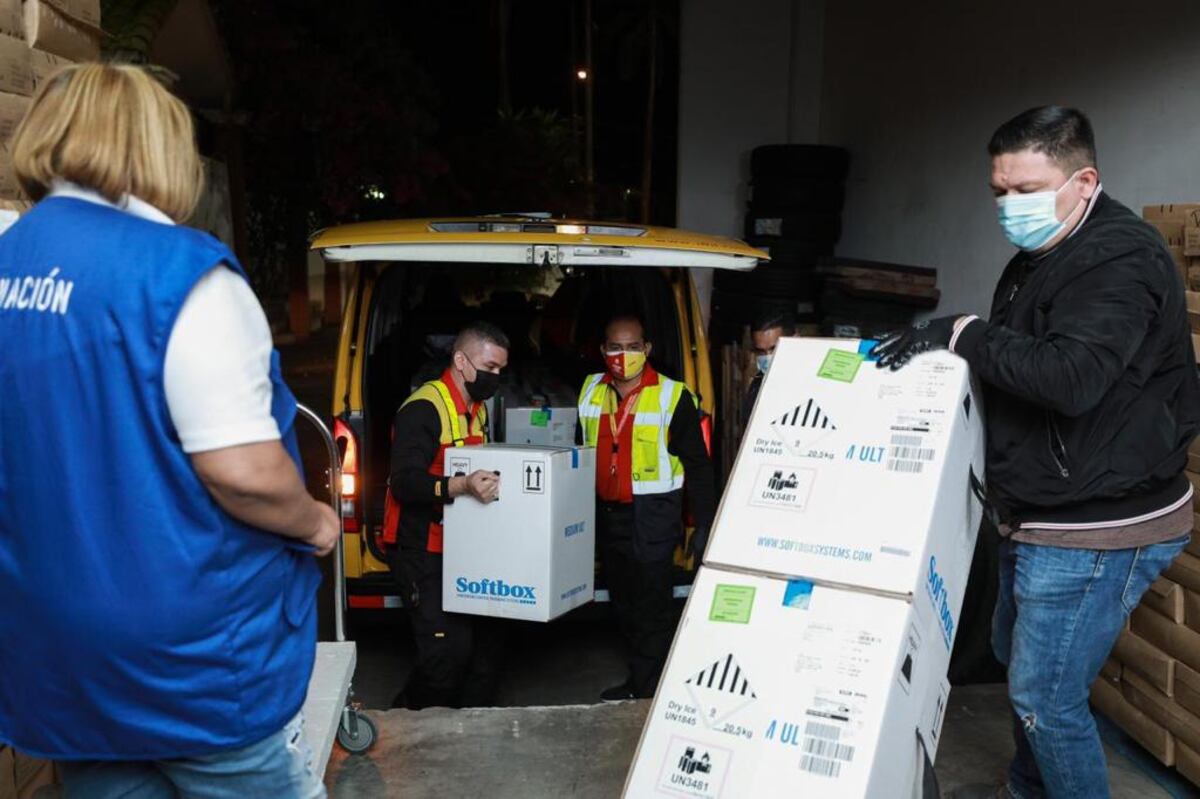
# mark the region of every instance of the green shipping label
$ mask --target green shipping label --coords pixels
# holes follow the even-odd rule
[[[831,349],[825,358],[818,372],[818,377],[835,380],[848,383],[853,382],[861,365],[865,359],[862,354],[839,349]]]
[[[748,586],[720,584],[716,587],[709,616],[709,621],[745,624],[750,621],[756,588]]]

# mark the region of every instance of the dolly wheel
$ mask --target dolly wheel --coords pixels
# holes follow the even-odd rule
[[[337,741],[348,753],[355,755],[364,753],[373,745],[377,732],[374,722],[366,715],[353,711],[357,728],[355,733],[351,733],[344,725],[339,725],[337,733]]]

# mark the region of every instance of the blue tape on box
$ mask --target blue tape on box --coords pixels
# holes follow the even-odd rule
[[[872,357],[870,354],[871,349],[879,343],[877,340],[865,339],[860,341],[858,349],[858,353],[864,356],[867,361],[872,362],[877,361],[878,357]]]

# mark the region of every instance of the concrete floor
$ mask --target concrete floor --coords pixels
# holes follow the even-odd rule
[[[610,705],[407,711],[372,712],[381,732],[375,748],[364,757],[348,757],[338,750],[330,764],[326,782],[334,799],[373,799],[380,797],[456,799],[484,795],[489,799],[607,799],[619,796],[650,702],[630,702]],[[935,769],[944,792],[968,783],[1002,779],[1011,751],[1006,694],[1002,685],[980,685],[953,689]],[[1172,796],[1121,752],[1106,744],[1113,799],[1167,799]]]

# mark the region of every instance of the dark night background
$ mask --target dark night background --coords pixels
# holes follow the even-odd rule
[[[233,110],[239,115],[247,210],[247,259],[261,294],[278,296],[286,262],[296,263],[313,229],[349,221],[414,216],[535,211],[674,224],[675,206],[678,51],[678,0],[592,0],[595,183],[589,188],[585,167],[585,91],[576,71],[585,66],[585,0],[499,0],[453,3],[358,0],[346,6],[313,0],[214,0],[213,6],[235,75]],[[643,180],[650,174],[648,202],[643,202]],[[655,93],[650,109],[652,61]]]

